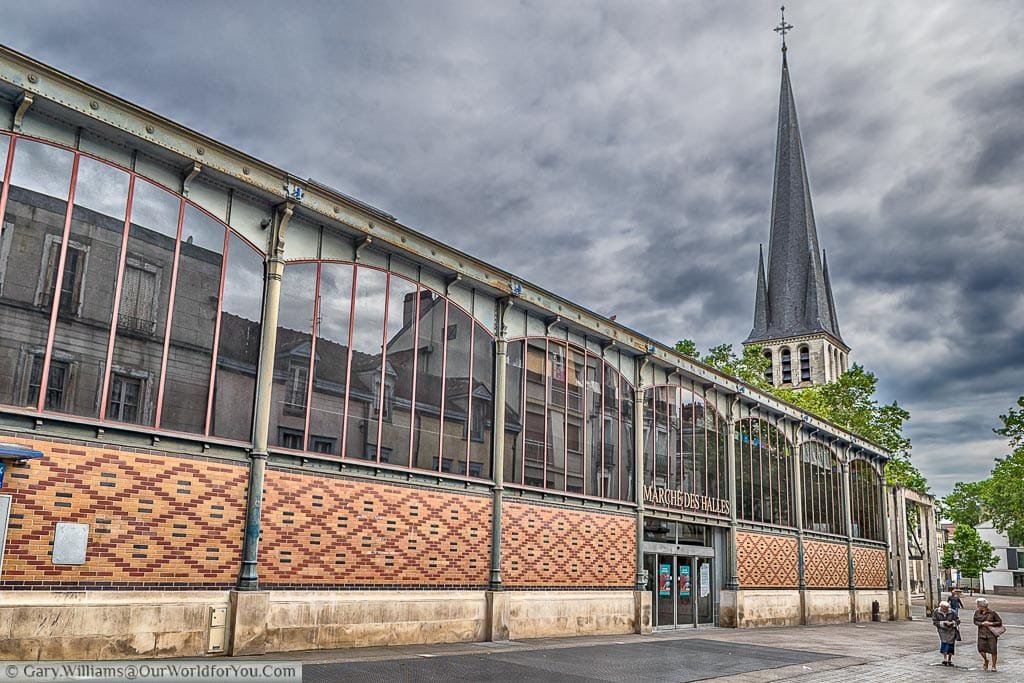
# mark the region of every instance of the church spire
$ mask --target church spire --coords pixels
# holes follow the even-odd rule
[[[764,271],[764,266],[763,245],[759,245],[759,258],[755,299],[755,305],[754,322],[752,330],[750,334],[750,338],[760,337],[767,334],[767,322],[768,318],[767,301],[767,286]]]
[[[768,263],[766,297],[762,292],[760,265],[756,295],[754,328],[745,343],[749,343],[824,332],[830,334],[841,343],[830,286],[827,281],[819,248],[806,169],[786,53],[785,34],[794,27],[785,22],[784,18],[775,30],[783,36],[783,58]],[[763,326],[758,323],[763,310],[766,320]],[[758,301],[764,295],[767,305],[762,307]]]

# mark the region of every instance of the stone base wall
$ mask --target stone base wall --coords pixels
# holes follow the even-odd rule
[[[851,619],[851,595],[849,589],[845,590],[809,590],[805,592],[805,607],[807,616],[806,621],[807,625],[849,623]]]
[[[885,590],[857,590],[853,594],[848,590],[805,590],[802,595],[800,590],[750,590],[722,591],[720,602],[720,625],[724,627],[753,628],[772,626],[786,626],[848,623],[852,621],[870,621],[872,601],[879,601],[881,620],[888,620],[892,618],[889,612],[890,596]],[[855,614],[850,613],[855,607]]]
[[[887,620],[888,616],[889,595],[886,590],[858,590],[856,593],[856,621],[870,621],[872,612],[872,602],[877,601],[879,605],[880,620]]]
[[[127,658],[200,657],[208,654],[212,608],[223,608],[226,614],[229,603],[229,591],[98,591],[76,592],[26,591],[0,591],[0,660],[97,660]]]
[[[800,592],[796,590],[741,590],[736,592],[735,625],[740,628],[749,628],[769,626],[793,626],[801,624],[801,609]]]
[[[634,591],[574,591],[560,592],[550,591],[528,592],[513,591],[509,595],[509,637],[513,640],[544,637],[564,637],[584,635],[611,635],[633,633],[637,630],[636,601]]]
[[[487,603],[484,591],[272,591],[270,595],[266,624],[266,652],[372,646],[484,641],[487,618]]]

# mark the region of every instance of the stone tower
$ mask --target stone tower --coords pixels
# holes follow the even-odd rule
[[[786,54],[786,46],[783,42],[782,75],[769,249],[766,275],[763,248],[759,254],[753,329],[743,345],[761,344],[772,363],[765,379],[775,386],[798,389],[833,381],[847,369],[849,348],[841,338],[824,252],[819,249],[808,180]]]

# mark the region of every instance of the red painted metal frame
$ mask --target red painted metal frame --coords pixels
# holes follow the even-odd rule
[[[306,402],[303,429],[303,440],[304,450],[309,451],[311,442],[310,425],[315,380],[317,341],[321,321],[320,314],[320,307],[321,297],[320,292],[322,268],[322,262],[315,262],[316,271],[314,287],[313,316],[311,327],[310,356],[307,374]]]
[[[51,300],[50,320],[40,381],[39,393],[36,409],[41,412],[44,410],[46,394],[48,387],[48,377],[59,309],[63,286],[63,278],[71,226],[78,169],[80,156],[76,153],[73,158],[68,196],[66,202],[66,212],[59,259],[54,282],[54,291]]]
[[[419,333],[421,310],[421,292],[424,288],[417,282],[415,290],[415,319],[413,325],[413,337],[412,344],[413,362],[410,407],[409,442],[406,458],[406,466],[412,468],[413,464],[414,443],[417,436],[416,412],[417,387],[419,352]]]
[[[352,270],[351,287],[349,299],[349,324],[347,344],[348,348],[346,364],[346,378],[342,437],[340,453],[343,458],[347,457],[347,447],[348,427],[350,419],[349,413],[351,378],[351,369],[353,352],[352,345],[355,317],[355,301],[357,292],[358,274],[361,267],[357,264],[352,264]]]
[[[381,446],[384,418],[384,404],[387,358],[388,324],[392,278],[390,272],[385,272],[384,310],[381,335],[381,363],[377,401],[377,427],[375,461],[380,463]]]
[[[475,318],[471,316],[470,321],[469,367],[467,392],[468,391],[465,428],[466,437],[465,460],[465,474],[469,474],[470,468],[472,436],[472,420],[473,398],[474,375],[473,375],[475,356],[475,331],[476,325]]]
[[[109,395],[109,388],[111,373],[111,368],[117,333],[117,324],[127,256],[127,248],[130,230],[136,178],[135,174],[130,174],[129,179],[128,194],[126,203],[125,218],[119,257],[112,311],[111,327],[108,344],[101,394],[99,417],[101,421],[105,420]]]
[[[447,358],[448,344],[447,333],[449,321],[449,306],[450,302],[445,297],[444,321],[441,334],[443,340],[442,355],[441,386],[441,396],[439,406],[440,410],[438,436],[438,457],[437,472],[442,472],[443,468],[444,450],[444,419],[446,404],[447,374]]]
[[[162,353],[156,404],[156,410],[154,424],[156,429],[160,429],[161,423],[167,364],[169,355],[170,340],[173,321],[178,272],[180,264],[181,236],[186,204],[184,198],[179,198],[179,209],[172,266],[172,271]]]
[[[231,230],[224,226],[224,237],[222,249],[223,255],[218,293],[218,303],[215,321],[214,337],[212,346],[211,367],[208,389],[208,398],[206,415],[203,434],[208,437],[210,434],[214,403],[217,364],[219,359],[219,348],[224,295],[227,276],[227,266],[229,257]]]

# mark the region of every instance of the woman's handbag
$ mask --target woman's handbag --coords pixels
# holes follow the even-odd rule
[[[1002,635],[1006,632],[1006,627],[1002,625],[997,626],[988,626],[989,631],[993,636],[998,637]]]
[[[955,628],[955,633],[954,640],[957,641],[962,641],[962,637],[959,628]]]

